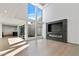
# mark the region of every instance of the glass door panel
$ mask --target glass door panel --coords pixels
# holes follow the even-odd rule
[[[21,25],[23,26],[19,26],[19,30],[20,30],[19,36],[24,39],[25,39],[24,35],[25,37],[25,25]]]
[[[36,24],[37,28],[37,36],[42,36],[42,10],[39,8],[37,8],[37,24],[36,22],[37,26]]]
[[[28,37],[35,37],[35,6],[29,3],[28,4]]]

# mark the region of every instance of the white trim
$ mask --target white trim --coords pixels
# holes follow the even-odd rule
[[[35,6],[36,6],[41,9],[43,9],[43,7],[38,3],[30,3]]]

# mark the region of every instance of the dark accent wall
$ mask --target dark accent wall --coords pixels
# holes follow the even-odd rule
[[[49,39],[58,41],[65,42],[66,44],[67,40],[67,19],[63,19],[61,20],[50,22],[49,21],[46,25],[46,38]]]

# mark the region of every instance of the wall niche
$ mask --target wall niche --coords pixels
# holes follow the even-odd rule
[[[51,22],[48,22],[46,25],[46,38],[49,39],[58,41],[65,42],[66,44],[67,40],[67,19],[64,19],[55,21]]]

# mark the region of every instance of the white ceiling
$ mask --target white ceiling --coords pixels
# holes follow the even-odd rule
[[[8,17],[18,18],[23,19],[27,18],[26,17],[27,5],[28,4],[22,3],[0,3],[0,15]]]

